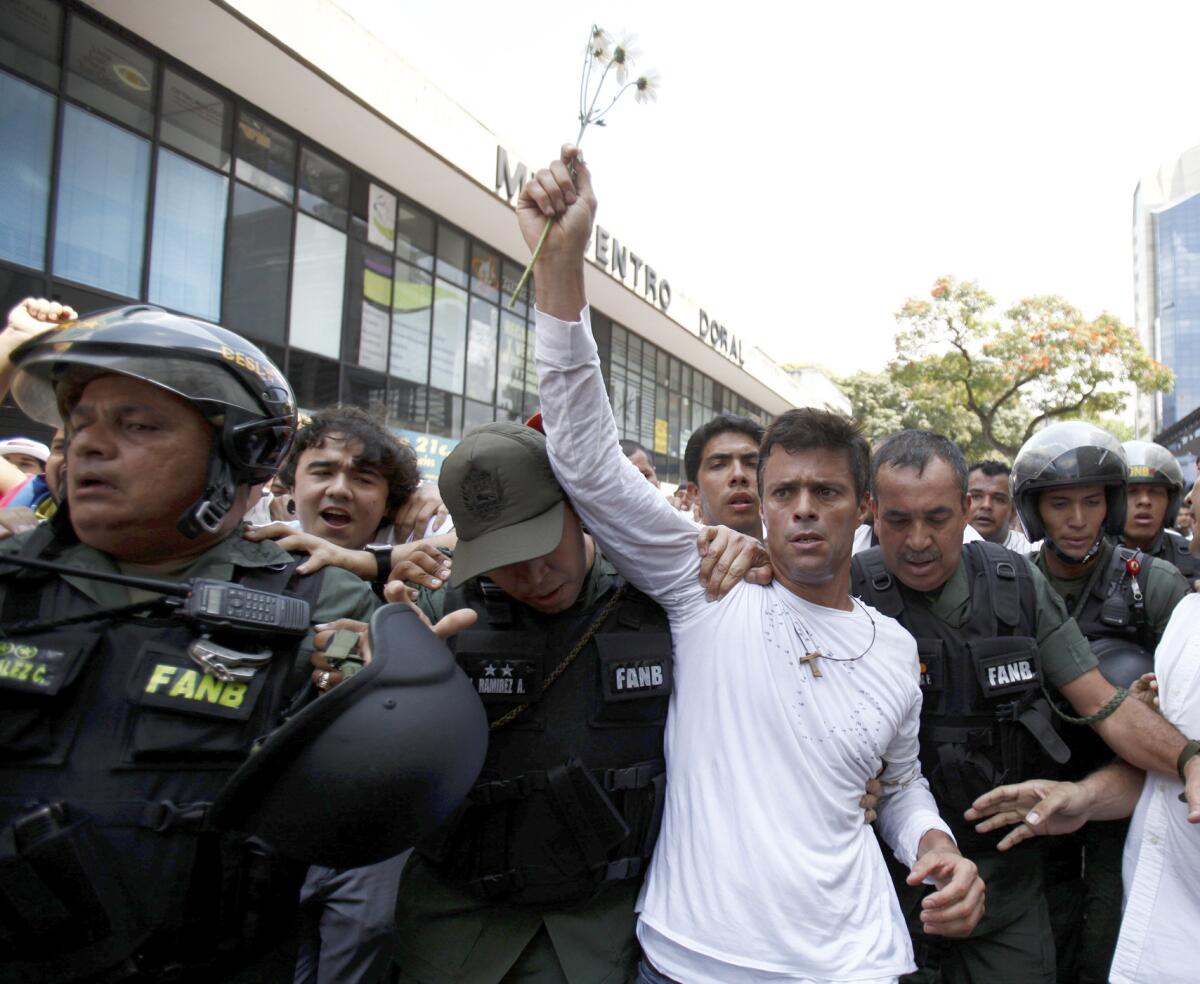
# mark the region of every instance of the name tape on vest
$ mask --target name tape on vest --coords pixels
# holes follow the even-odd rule
[[[71,677],[86,653],[82,647],[54,647],[24,643],[0,642],[0,688],[30,692],[53,697]]]

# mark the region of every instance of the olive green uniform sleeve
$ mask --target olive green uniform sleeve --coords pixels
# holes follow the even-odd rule
[[[1057,689],[1099,666],[1089,644],[1068,612],[1064,603],[1035,564],[1027,560],[1033,580],[1037,602],[1037,639],[1040,663],[1046,682]]]
[[[1147,576],[1145,606],[1147,622],[1154,636],[1155,648],[1164,632],[1178,602],[1189,593],[1190,587],[1187,580],[1174,565],[1156,558],[1150,558],[1150,568]]]

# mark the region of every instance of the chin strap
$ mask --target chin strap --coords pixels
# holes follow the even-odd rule
[[[204,492],[180,517],[177,523],[177,530],[191,540],[205,534],[211,534],[217,531],[232,507],[237,488],[230,465],[215,451],[210,457]]]
[[[1079,558],[1069,555],[1058,546],[1048,535],[1044,537],[1044,542],[1059,559],[1068,564],[1076,566],[1081,566],[1091,561],[1099,553],[1104,541],[1104,532],[1102,528],[1096,540],[1083,557]]]

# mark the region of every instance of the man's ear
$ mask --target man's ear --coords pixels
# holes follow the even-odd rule
[[[867,497],[869,504],[871,519],[873,525],[877,525],[879,518],[879,506],[878,499],[872,496],[868,493]]]
[[[872,515],[872,503],[869,493],[865,493],[860,501],[858,516],[860,526]]]
[[[699,493],[699,489],[697,484],[690,481],[686,482],[686,491],[690,501],[694,502],[698,499]]]

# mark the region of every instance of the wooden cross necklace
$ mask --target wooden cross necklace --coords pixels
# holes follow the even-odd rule
[[[810,671],[814,680],[823,676],[816,661],[820,659],[827,659],[834,662],[854,662],[864,657],[874,645],[877,635],[877,625],[864,605],[856,597],[851,600],[860,607],[871,623],[872,633],[870,641],[865,649],[857,656],[840,658],[820,648],[802,620],[796,617],[794,622],[799,638],[807,651],[797,658],[798,663]]]

